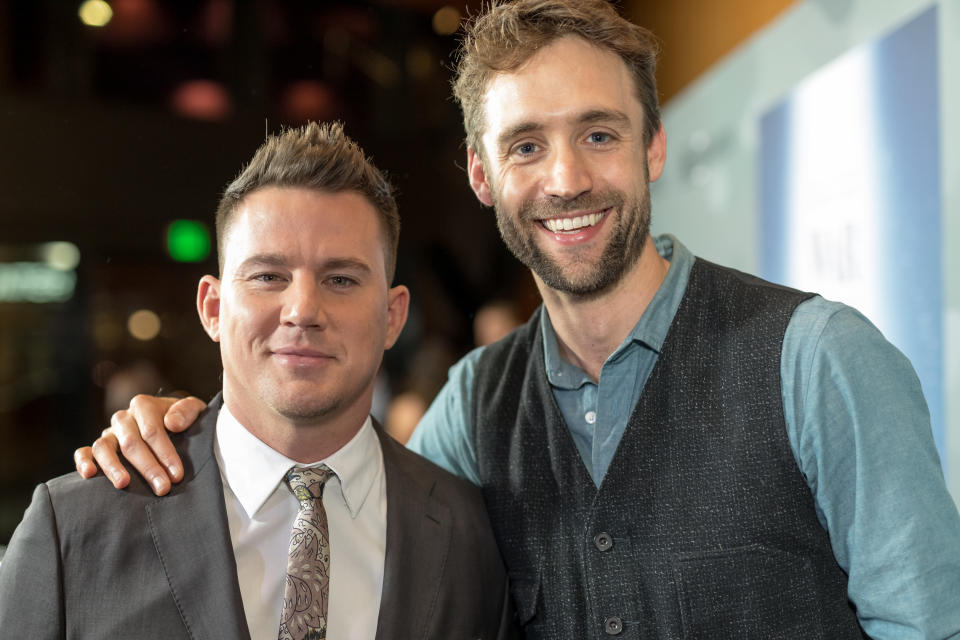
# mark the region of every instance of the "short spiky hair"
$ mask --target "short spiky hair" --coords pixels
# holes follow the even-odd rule
[[[400,225],[398,210],[391,185],[366,156],[361,148],[345,134],[340,123],[311,123],[302,127],[285,129],[279,134],[269,136],[256,152],[251,160],[225,190],[218,206],[215,219],[219,264],[222,273],[224,257],[224,241],[235,213],[246,196],[263,187],[296,187],[335,193],[350,191],[357,192],[368,200],[378,214],[381,224],[386,272],[388,284],[392,283],[395,267]]]
[[[656,39],[649,31],[622,18],[608,0],[491,0],[489,6],[466,26],[457,58],[456,73],[453,83],[454,96],[462,108],[467,144],[483,155],[480,142],[485,126],[484,103],[487,84],[495,74],[516,70],[539,50],[559,38],[570,35],[578,36],[598,47],[618,55],[632,73],[636,83],[637,96],[644,108],[644,141],[648,144],[660,126],[660,110],[655,78],[656,59],[659,49]]]

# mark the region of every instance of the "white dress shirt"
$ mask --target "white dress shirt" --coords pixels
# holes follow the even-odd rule
[[[327,459],[308,464],[298,463],[283,456],[247,431],[224,406],[220,411],[217,424],[215,454],[221,470],[229,529],[237,565],[240,592],[252,640],[275,640],[278,636],[290,533],[298,510],[298,503],[282,479],[291,466],[314,466],[324,463],[334,472],[323,491],[323,503],[327,514],[330,540],[330,591],[327,638],[337,639],[373,640],[376,632],[383,580],[386,538],[386,488],[382,449],[369,417],[354,438]]]

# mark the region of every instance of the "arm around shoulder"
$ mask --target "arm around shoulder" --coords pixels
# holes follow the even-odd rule
[[[41,484],[36,489],[22,521],[15,531],[0,566],[0,638],[28,637],[33,638],[61,638],[65,636],[62,570],[56,518],[46,485]]]

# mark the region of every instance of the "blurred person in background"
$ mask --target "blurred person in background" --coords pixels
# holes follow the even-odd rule
[[[446,381],[446,372],[457,359],[453,348],[445,338],[434,336],[425,339],[418,344],[407,362],[407,370],[398,392],[389,402],[386,415],[386,429],[397,441],[406,444],[423,415]]]
[[[477,311],[474,318],[473,326],[474,342],[477,347],[486,346],[503,338],[523,323],[518,316],[514,305],[510,301],[499,299],[494,299],[482,305]]]
[[[858,311],[815,295],[787,289],[697,258],[674,236],[650,236],[650,185],[664,171],[666,146],[654,77],[656,46],[651,34],[621,18],[605,0],[518,0],[493,3],[468,26],[460,53],[454,90],[465,117],[468,181],[480,201],[493,209],[506,246],[532,271],[544,304],[525,325],[498,343],[473,351],[451,369],[449,379],[414,433],[410,447],[480,486],[506,563],[520,620],[528,638],[641,637],[672,638],[960,638],[960,517],[945,485],[920,384],[909,362]],[[116,450],[165,490],[183,474],[161,425],[180,431],[190,425],[202,402],[138,399],[97,443],[97,460],[108,475],[127,481]],[[95,473],[91,451],[78,449],[78,471]]]

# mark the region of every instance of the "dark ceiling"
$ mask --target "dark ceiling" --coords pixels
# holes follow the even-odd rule
[[[457,255],[468,282],[487,288],[497,274],[478,266],[499,250],[493,227],[467,189],[462,170],[461,125],[448,89],[450,56],[456,38],[435,28],[438,16],[466,14],[466,5],[424,1],[391,2],[178,0],[112,0],[113,18],[104,28],[85,26],[78,17],[79,0],[9,0],[0,15],[0,232],[6,242],[58,239],[78,242],[87,257],[113,256],[146,261],[163,259],[163,230],[172,218],[209,219],[221,189],[269,131],[315,119],[339,119],[397,184],[403,217],[405,255],[437,250]]]

